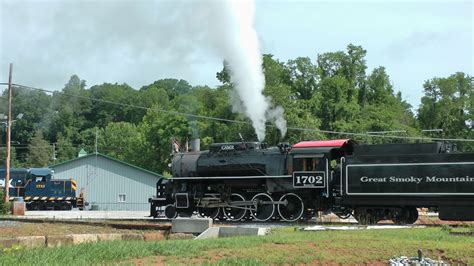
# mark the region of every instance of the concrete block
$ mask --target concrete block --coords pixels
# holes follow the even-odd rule
[[[98,237],[98,241],[115,241],[122,240],[122,234],[98,234],[97,237]]]
[[[195,238],[196,240],[201,239],[218,238],[219,236],[219,227],[210,227],[205,231]]]
[[[262,236],[268,235],[271,231],[271,229],[269,228],[259,228],[258,231],[257,235]]]
[[[144,239],[143,235],[141,234],[135,234],[129,233],[131,234],[122,234],[122,240],[139,240],[143,241]]]
[[[44,236],[28,236],[24,237],[17,237],[18,243],[19,245],[29,249],[32,248],[44,247],[46,244],[46,237]]]
[[[259,235],[259,229],[261,228],[256,228],[238,227],[220,227],[219,233],[219,237],[223,237],[240,236],[254,236]]]
[[[173,233],[168,236],[169,241],[170,240],[176,240],[193,239],[194,237],[194,235],[193,234],[183,233]]]
[[[46,246],[49,247],[57,247],[67,245],[72,245],[73,243],[73,236],[71,235],[52,235],[46,237]]]
[[[179,218],[172,220],[172,232],[175,233],[199,233],[199,234],[203,232],[212,226],[212,219],[208,218]]]
[[[11,247],[19,244],[17,239],[15,238],[9,238],[7,239],[0,239],[0,251],[5,248],[9,248]]]
[[[166,240],[166,236],[165,231],[160,231],[156,232],[144,233],[144,235],[143,236],[145,241],[157,241]]]
[[[98,241],[98,236],[95,234],[72,234],[73,242],[73,244],[89,243]]]

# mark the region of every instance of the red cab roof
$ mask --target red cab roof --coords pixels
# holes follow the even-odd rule
[[[293,145],[293,148],[308,148],[327,147],[341,147],[345,144],[348,143],[349,139],[342,139],[338,140],[334,140],[314,141],[303,141]]]

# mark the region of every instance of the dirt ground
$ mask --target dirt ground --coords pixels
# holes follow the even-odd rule
[[[78,224],[50,223],[32,223],[16,221],[0,221],[0,238],[9,238],[19,236],[43,236],[52,235],[75,234],[88,234],[111,233],[138,233],[143,231],[139,230],[121,229],[117,229],[110,226],[97,226]]]
[[[420,215],[418,220],[417,220],[416,224],[429,225],[474,225],[474,222],[470,221],[443,221],[439,219],[438,218],[438,217]]]

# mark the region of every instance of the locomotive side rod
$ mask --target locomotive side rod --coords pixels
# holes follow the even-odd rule
[[[198,205],[198,207],[214,208],[227,207],[235,207],[235,208],[248,206],[249,205],[255,205],[259,204],[253,201],[234,201],[227,203],[223,202],[215,203],[211,203],[207,205]],[[288,203],[287,199],[282,201],[260,201],[259,203],[262,205],[282,205],[286,206]]]

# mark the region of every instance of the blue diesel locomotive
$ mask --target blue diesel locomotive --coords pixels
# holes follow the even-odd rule
[[[10,172],[10,180],[9,184],[5,184],[5,169],[0,169],[0,186],[3,190],[5,185],[9,186],[9,195],[11,201],[15,197],[22,197],[26,204],[27,210],[70,210],[74,208],[84,209],[84,197],[81,191],[77,197],[76,192],[77,185],[75,179],[52,179],[54,171],[48,168],[31,168],[27,169],[21,168],[17,169],[13,168]]]

